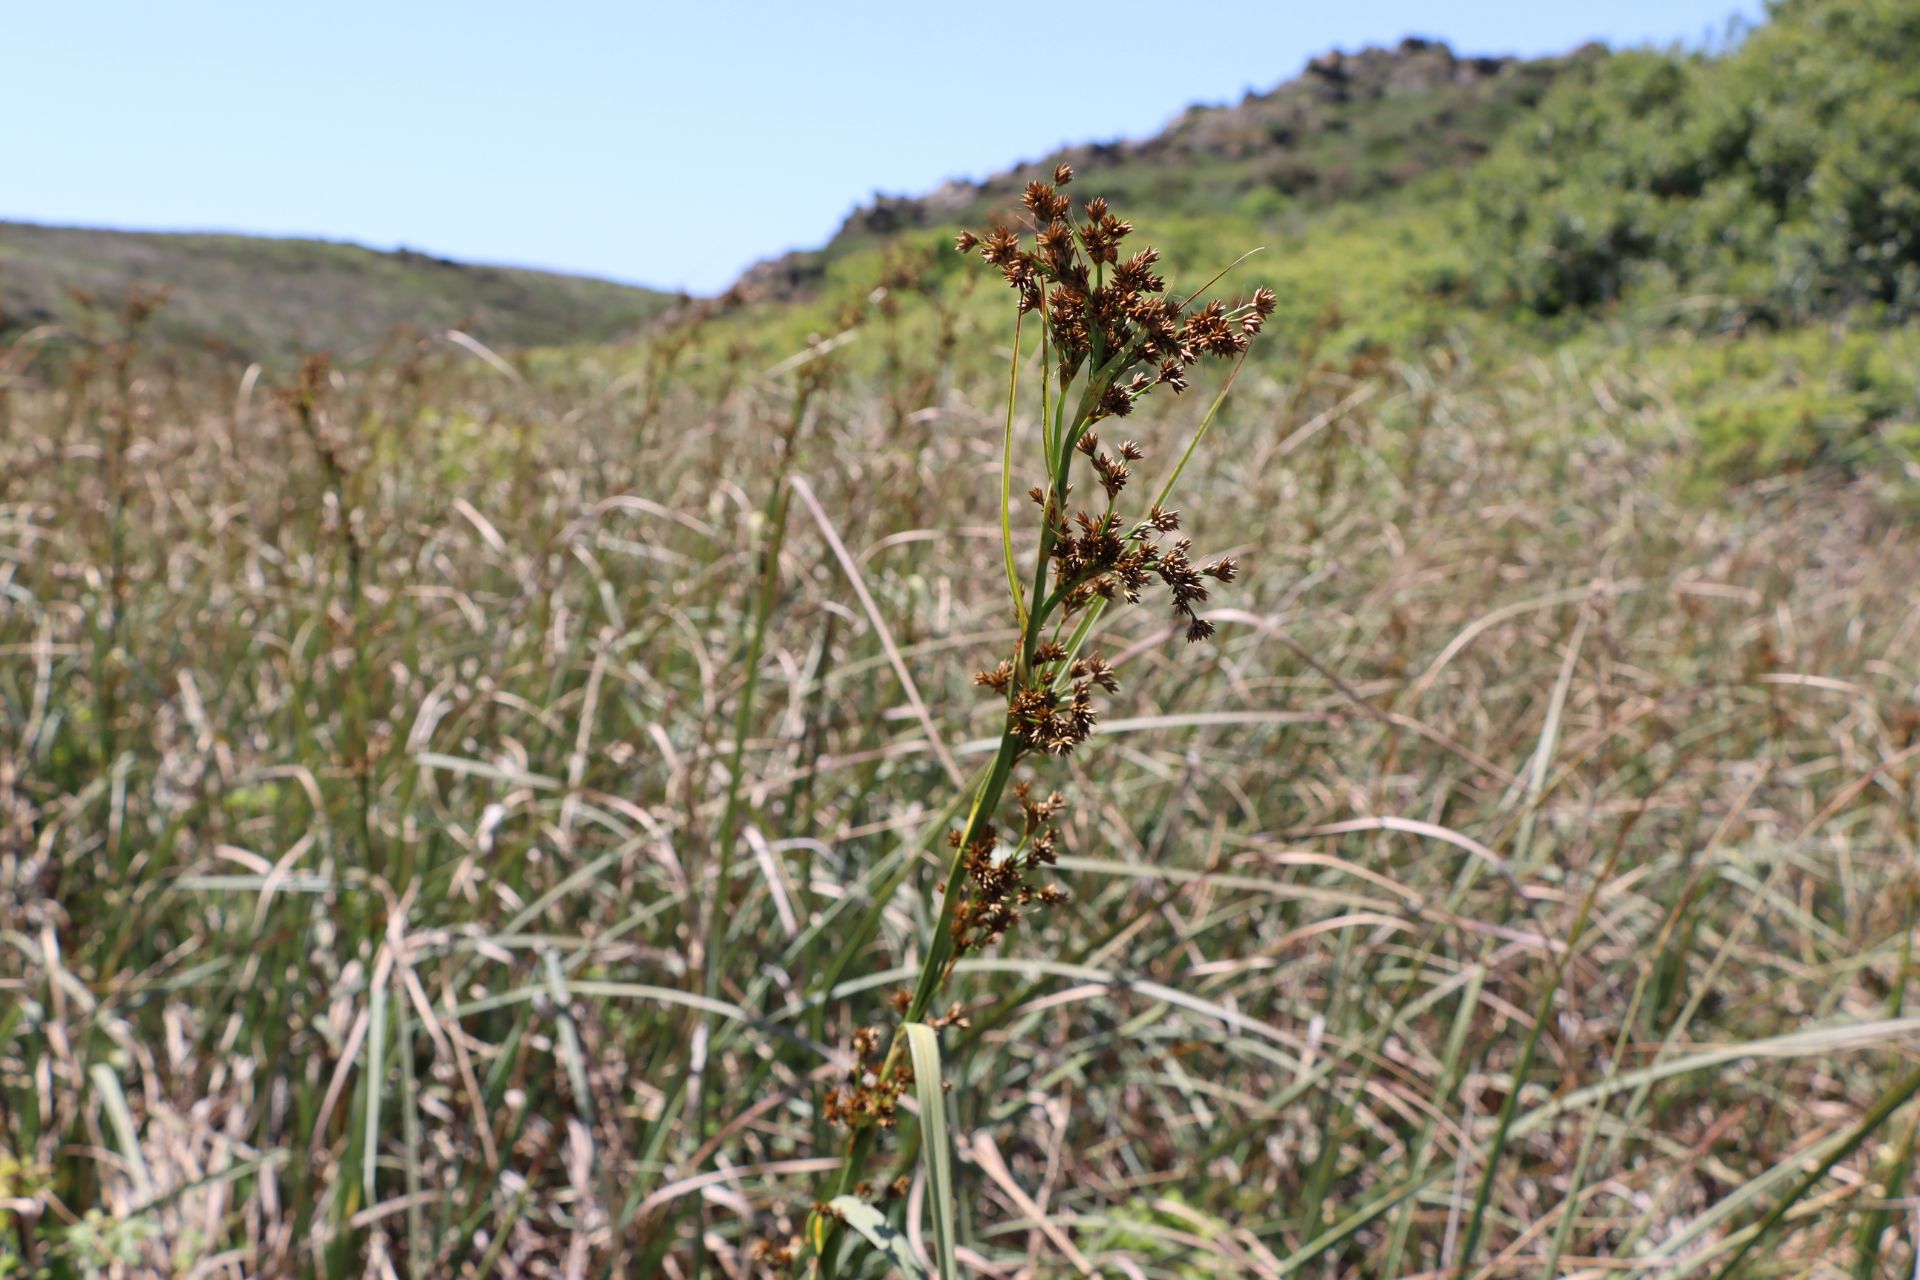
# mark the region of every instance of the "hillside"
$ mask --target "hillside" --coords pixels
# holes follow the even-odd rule
[[[1633,50],[1565,78],[1523,127],[1512,130],[1476,176],[1474,228],[1482,277],[1494,293],[1540,316],[1627,299],[1652,303],[1683,298],[1734,325],[1789,323],[1853,310],[1895,319],[1920,314],[1920,30],[1920,6],[1909,0],[1777,0],[1768,21],[1720,57]]]
[[[1074,145],[976,181],[954,181],[924,196],[879,196],[855,209],[827,245],[759,263],[740,282],[747,293],[776,299],[804,296],[819,284],[832,262],[908,230],[1019,220],[1019,194],[1026,182],[1064,162],[1097,176],[1102,193],[1120,206],[1156,215],[1212,216],[1233,212],[1259,217],[1361,201],[1435,174],[1472,166],[1568,72],[1604,60],[1605,50],[1591,45],[1561,57],[1525,60],[1498,56],[1462,56],[1440,41],[1411,37],[1394,47],[1316,56],[1297,76],[1229,106],[1191,106],[1151,138]]]
[[[1912,0],[1783,0],[1765,23],[1720,51],[1580,48],[1555,59],[1464,57],[1428,39],[1313,59],[1300,76],[1229,106],[1191,108],[1150,139],[1069,148],[989,177],[917,196],[880,197],[856,209],[825,246],[756,265],[739,284],[750,304],[724,333],[726,341],[762,341],[769,360],[815,333],[879,320],[883,363],[896,346],[998,321],[1005,298],[950,248],[955,230],[1029,225],[1019,192],[1064,161],[1076,170],[1073,197],[1106,196],[1196,288],[1251,247],[1265,249],[1233,267],[1239,289],[1270,288],[1278,299],[1263,357],[1277,367],[1331,360],[1370,369],[1446,347],[1505,362],[1591,353],[1676,374],[1667,389],[1705,468],[1722,480],[1759,480],[1799,468],[1920,476],[1920,161],[1919,5]]]
[[[411,251],[381,252],[345,243],[221,234],[127,232],[0,222],[0,331],[79,320],[77,292],[114,304],[134,285],[169,288],[169,300],[154,321],[158,335],[186,344],[210,343],[247,358],[270,358],[315,349],[347,354],[376,345],[397,328],[421,330],[458,326],[495,345],[518,346],[607,341],[622,336],[671,305],[671,295],[612,282],[524,269],[462,264]]]

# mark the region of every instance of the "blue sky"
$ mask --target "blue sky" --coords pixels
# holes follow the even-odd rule
[[[787,248],[821,243],[854,204],[874,191],[920,192],[951,176],[979,176],[1067,142],[1151,133],[1189,102],[1224,102],[1294,75],[1310,55],[1418,34],[1446,39],[1460,52],[1556,53],[1591,38],[1618,44],[1697,42],[1723,34],[1733,15],[1757,16],[1759,0],[1629,0],[1591,5],[1509,0],[1214,3],[1206,23],[1181,23],[1179,5],[1112,0],[1047,7],[987,0],[959,3],[531,3],[336,0],[334,4],[0,0],[0,83],[7,84],[10,118],[0,136],[0,218],[87,225],[306,234],[707,291],[725,286],[744,265]],[[1099,12],[1112,36],[1072,64],[1105,67],[1100,93],[1058,91],[1035,35],[1044,20],[1048,41],[1070,41],[1078,15]]]

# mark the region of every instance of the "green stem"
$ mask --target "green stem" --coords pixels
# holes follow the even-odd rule
[[[1094,337],[1080,397],[1069,421],[1065,412],[1072,378],[1064,368],[1059,371],[1058,398],[1049,403],[1053,371],[1046,364],[1046,324],[1042,316],[1042,436],[1048,469],[1048,494],[1032,571],[1029,610],[1023,608],[1015,574],[1007,509],[1011,486],[1012,432],[1019,359],[1017,329],[1004,452],[1002,502],[1003,540],[1010,586],[1022,631],[1008,703],[1029,678],[1045,624],[1075,583],[1062,582],[1048,595],[1047,578],[1060,521],[1064,518],[1072,456],[1113,380],[1137,359],[1141,338],[1110,354],[1103,349],[1098,325],[1091,326]],[[980,840],[993,819],[1024,744],[1009,720],[991,768],[978,789],[948,871],[941,904],[915,988],[900,1026],[922,1021],[948,976],[955,946],[951,927],[963,886],[967,850]],[[833,1280],[842,1225],[839,1220],[816,1213],[809,1219],[807,1235],[821,1280]],[[877,1139],[877,1126],[868,1125],[855,1130],[830,1198],[846,1194],[859,1182]],[[1230,377],[1161,493],[1161,502],[1211,423],[1234,380]],[[878,1076],[890,1079],[904,1058],[906,1039],[898,1027]],[[1078,651],[1100,610],[1089,608],[1074,633],[1073,650]]]
[[[981,838],[998,807],[1022,747],[1021,738],[1010,729],[1004,733],[992,765],[976,793],[960,841],[948,869],[939,915],[934,925],[914,992],[901,1024],[922,1021],[947,978],[954,947],[952,925],[964,879],[967,848]],[[866,1126],[855,1132],[830,1199],[850,1192],[859,1180],[872,1151],[877,1132],[876,1126]],[[830,1280],[835,1270],[834,1249],[839,1237],[840,1222],[814,1215],[809,1232],[820,1267],[820,1275]],[[890,1079],[905,1055],[905,1038],[897,1029],[878,1078]],[[1043,616],[1037,609],[1030,620],[1022,652],[1030,652]]]
[[[901,1024],[922,1021],[947,978],[954,950],[952,924],[963,886],[967,849],[981,839],[994,817],[1024,744],[1018,734],[1010,727],[1003,733],[994,761],[976,793],[946,876],[939,914],[933,926],[914,992]],[[1043,520],[1033,568],[1030,598],[1035,606],[1024,617],[1014,685],[1016,690],[1032,667],[1042,630],[1056,600],[1043,599],[1055,536],[1055,514],[1064,509],[1072,444],[1085,429],[1090,405],[1097,402],[1098,376],[1091,378],[1071,429],[1056,434],[1060,455],[1053,470],[1047,515]],[[849,1193],[859,1180],[872,1153],[877,1128],[868,1125],[855,1132],[830,1198]],[[809,1222],[809,1234],[822,1280],[833,1277],[841,1223],[816,1214]],[[897,1029],[878,1078],[889,1079],[905,1057],[905,1038]]]
[[[725,924],[725,899],[730,883],[743,783],[743,757],[755,703],[766,634],[778,591],[780,558],[787,521],[789,492],[787,481],[795,440],[815,384],[803,377],[781,444],[778,467],[763,515],[767,523],[766,543],[761,552],[760,576],[751,631],[744,659],[744,683],[733,721],[733,739],[728,761],[728,782],[719,830],[716,835],[717,878],[712,894],[706,930],[704,994],[712,999],[717,994]]]
[[[723,906],[731,877],[742,791],[744,747],[751,725],[766,634],[778,583],[778,561],[783,542],[788,506],[784,469],[766,510],[770,528],[765,548],[754,617],[744,661],[744,683],[733,722],[733,737],[728,762],[729,776],[720,825],[716,838],[717,876],[709,908],[706,934],[704,994],[711,998],[717,992],[726,914]]]
[[[1781,1199],[1715,1275],[1714,1280],[1731,1280],[1752,1248],[1781,1222],[1794,1205],[1804,1198],[1835,1165],[1854,1151],[1902,1105],[1920,1091],[1920,1068],[1916,1068],[1897,1083],[1882,1097],[1838,1147],[1813,1168]]]
[[[1000,507],[999,515],[1001,528],[1003,556],[1010,593],[1016,616],[1023,626],[1026,620],[1026,607],[1019,583],[1011,527],[1011,498],[1013,459],[1013,445],[1020,363],[1020,317],[1016,317],[1014,353],[1010,366],[1007,412],[1003,446]]]
[[[964,876],[966,849],[977,839],[999,805],[1022,742],[1012,731],[1005,733],[989,772],[975,796],[963,834],[948,871],[939,916],[933,928],[914,993],[900,1025],[922,1020],[944,982],[953,950],[952,924]],[[855,1131],[829,1200],[849,1193],[860,1179],[873,1150],[879,1127],[870,1124]],[[809,1235],[823,1280],[831,1280],[835,1270],[835,1252],[842,1225],[839,1221],[816,1214],[809,1223]],[[897,1028],[878,1078],[890,1079],[905,1055],[905,1039]]]
[[[764,511],[767,527],[752,626],[747,646],[742,691],[734,714],[732,742],[728,759],[728,782],[716,844],[716,876],[709,900],[704,949],[703,993],[710,1001],[718,997],[734,857],[743,788],[744,749],[752,721],[766,634],[778,592],[779,562],[787,520],[789,491],[787,481],[794,439],[805,414],[813,383],[803,377],[781,446],[778,469]],[[704,1082],[715,1061],[712,1051],[719,1016],[710,1011],[703,1016],[708,1059],[695,1084],[696,1141],[704,1139],[710,1095]],[[698,1277],[704,1262],[704,1232],[696,1223],[693,1272]]]

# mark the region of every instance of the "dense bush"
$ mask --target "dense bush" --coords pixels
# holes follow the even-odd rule
[[[1920,456],[1920,402],[1916,401],[1916,371],[1920,371],[1920,335],[1912,327],[1887,331],[1828,329],[1812,326],[1692,351],[1669,385],[1677,404],[1690,420],[1711,473],[1745,480],[1812,468],[1852,472]]]
[[[1605,302],[1640,287],[1717,295],[1723,311],[1760,319],[1802,316],[1869,303],[1906,315],[1920,308],[1920,41],[1920,0],[1781,0],[1764,25],[1724,56],[1627,52],[1562,78],[1534,118],[1508,136],[1482,169],[1473,194],[1483,279],[1506,296],[1543,314]]]

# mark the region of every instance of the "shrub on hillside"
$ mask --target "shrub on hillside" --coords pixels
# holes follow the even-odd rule
[[[1882,332],[1808,327],[1695,351],[1671,390],[1699,440],[1702,458],[1711,473],[1745,481],[1813,468],[1847,472],[1863,471],[1891,462],[1906,467],[1920,457],[1920,338],[1911,327]]]
[[[1531,121],[1508,136],[1484,166],[1473,192],[1483,279],[1503,295],[1544,314],[1606,302],[1637,288],[1677,288],[1720,295],[1743,320],[1797,317],[1871,303],[1902,316],[1920,310],[1920,81],[1920,0],[1780,0],[1765,23],[1726,56],[1627,52],[1560,80]]]

